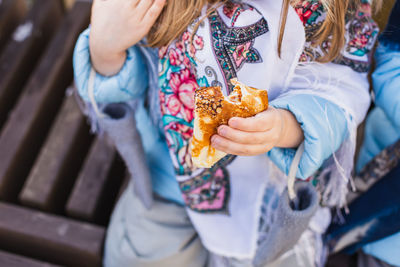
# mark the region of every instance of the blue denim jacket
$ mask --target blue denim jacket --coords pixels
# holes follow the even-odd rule
[[[146,96],[145,92],[148,85],[148,72],[153,70],[146,69],[145,59],[138,47],[134,46],[127,50],[127,60],[118,74],[107,78],[97,73],[94,84],[94,98],[98,103],[123,102],[138,98],[139,102],[136,112],[137,127],[142,137],[147,160],[151,171],[154,192],[167,199],[183,205],[183,201],[172,164],[162,130],[154,124],[150,118],[149,110],[145,108],[144,101]],[[315,172],[332,153],[332,147],[336,151],[347,136],[348,131],[344,111],[335,104],[322,98],[305,94],[277,98],[269,104],[273,107],[287,109],[293,113],[304,131],[306,147],[299,166],[298,178],[306,179]],[[79,38],[74,53],[74,67],[75,79],[79,94],[85,101],[89,101],[88,90],[88,80],[91,68],[89,48],[89,29],[86,29]],[[287,174],[295,153],[294,149],[273,148],[268,154],[272,161]],[[316,105],[315,101],[326,110],[326,115],[313,109]],[[327,115],[331,125],[326,125],[326,117]]]

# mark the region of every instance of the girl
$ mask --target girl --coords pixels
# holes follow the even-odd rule
[[[106,266],[245,266],[272,264],[276,266],[312,266],[322,264],[322,245],[320,237],[330,220],[329,209],[320,207],[299,240],[295,237],[303,232],[301,215],[297,215],[294,225],[280,210],[291,210],[279,198],[284,190],[290,165],[300,144],[304,141],[304,150],[296,176],[302,180],[314,177],[322,196],[321,203],[325,206],[343,205],[355,144],[354,139],[356,126],[363,120],[370,101],[366,76],[369,66],[369,58],[378,30],[371,18],[371,4],[367,1],[319,0],[247,0],[243,1],[195,0],[98,0],[94,2],[91,27],[82,34],[78,41],[74,57],[75,76],[79,93],[94,109],[110,102],[126,102],[134,104],[138,130],[142,136],[147,162],[150,166],[154,196],[153,206],[148,211],[131,189],[126,190],[114,212],[107,235],[104,262]],[[191,162],[189,145],[193,132],[194,91],[201,86],[221,86],[227,95],[233,89],[229,79],[234,78],[250,86],[268,90],[271,108],[251,118],[233,118],[212,137],[212,146],[230,154],[210,169],[195,169]],[[323,163],[322,172],[316,173]]]

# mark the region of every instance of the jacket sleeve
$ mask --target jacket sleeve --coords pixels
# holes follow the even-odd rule
[[[363,145],[360,152],[357,164],[357,171],[359,171],[374,157],[386,147],[395,142],[400,137],[400,56],[400,1],[397,1],[393,9],[386,28],[381,34],[379,38],[379,42],[375,55],[376,69],[372,75],[373,87],[375,98],[375,103],[377,107],[369,114],[365,129],[365,133]]]
[[[99,103],[124,102],[137,98],[143,95],[148,85],[148,74],[144,59],[138,47],[133,46],[127,50],[127,58],[121,70],[115,76],[106,77],[98,73],[95,73],[93,93],[95,101]],[[73,57],[74,73],[76,85],[80,96],[86,101],[90,101],[89,98],[88,87],[90,74],[92,70],[89,47],[89,37],[90,27],[80,35],[75,48]]]
[[[380,45],[377,50],[376,55],[376,61],[377,67],[373,75],[373,82],[376,105],[382,109],[395,127],[400,130],[400,50],[393,50],[386,46]]]
[[[347,124],[344,111],[340,107],[329,101],[321,97],[304,94],[289,96],[279,98],[271,102],[270,105],[276,108],[285,109],[293,113],[300,125],[304,133],[305,150],[301,159],[298,172],[297,177],[302,179],[306,179],[313,174],[332,153],[337,150],[343,141],[347,136]],[[288,174],[291,163],[295,154],[295,149],[275,148],[268,153],[271,159],[284,173]]]
[[[366,73],[360,73],[353,70],[348,66],[332,63],[321,64],[316,62],[315,64],[308,64],[305,68],[299,67],[298,74],[299,78],[294,79],[287,93],[280,96],[271,102],[271,106],[286,109],[292,112],[301,126],[304,133],[305,150],[301,158],[297,178],[307,179],[318,170],[327,159],[337,151],[345,140],[349,139],[351,145],[345,153],[351,159],[354,155],[356,128],[364,119],[370,105],[369,85]],[[291,149],[274,148],[269,153],[271,160],[275,162],[279,168],[287,174],[294,156],[295,151]],[[347,172],[353,166],[346,167]]]
[[[380,43],[375,54],[376,64],[376,69],[373,75],[373,86],[376,105],[380,107],[384,112],[386,116],[400,132],[400,27],[400,1],[397,1],[394,7],[387,26],[385,30],[381,35],[379,39]]]
[[[371,52],[378,34],[377,24],[372,20],[370,12],[370,5],[368,1],[364,1],[359,11],[354,13],[352,18],[347,20],[345,37],[346,41],[341,56],[329,63],[321,63],[314,61],[325,53],[320,47],[314,47],[311,42],[306,42],[304,50],[288,90],[270,104],[275,107],[286,109],[292,112],[302,127],[305,139],[305,150],[301,159],[297,176],[299,178],[306,179],[318,170],[331,155],[337,152],[342,155],[336,163],[340,165],[338,169],[345,169],[348,173],[353,166],[350,162],[354,152],[357,125],[363,121],[370,105],[369,85],[367,75],[370,65]],[[273,148],[269,153],[270,158],[287,174],[295,153],[294,149]],[[306,27],[306,36],[312,36],[314,27]],[[341,152],[337,150],[348,140]]]

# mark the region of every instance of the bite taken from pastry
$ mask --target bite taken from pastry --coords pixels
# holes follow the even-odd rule
[[[196,90],[195,97],[194,131],[191,146],[191,153],[194,166],[204,168],[211,168],[214,164],[227,155],[225,152],[218,150],[211,146],[211,137],[215,134],[217,134],[217,130],[220,125],[227,125],[230,118],[235,117],[241,117],[245,118],[254,116],[259,113],[268,109],[268,94],[266,90],[260,90],[247,86],[233,78],[230,82],[234,85],[234,89],[229,96],[224,96],[220,87],[203,87]]]

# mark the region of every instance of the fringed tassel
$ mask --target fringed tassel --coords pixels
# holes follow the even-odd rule
[[[352,174],[354,166],[354,161],[356,141],[356,124],[351,120],[350,115],[347,115],[349,134],[348,138],[345,140],[337,151],[332,151],[332,156],[324,163],[321,174],[317,178],[320,183],[319,188],[322,193],[322,204],[331,207],[338,207],[343,208],[346,204],[346,197],[348,193],[349,184],[353,186],[353,179]],[[329,120],[326,118],[328,125],[330,125]]]
[[[356,131],[357,127],[346,107],[341,107],[345,111],[349,135],[336,152],[333,146],[333,140],[331,150],[332,156],[326,161],[322,167],[322,171],[317,178],[319,182],[318,189],[322,195],[322,204],[331,207],[344,207],[346,203],[346,196],[348,192],[348,185],[353,183],[352,174],[353,170],[356,141]],[[340,79],[329,74],[331,69],[327,68],[324,72],[325,65],[320,63],[310,62],[312,63],[303,63],[299,64],[298,69],[294,75],[293,79],[297,84],[302,84],[304,89],[300,88],[296,91],[300,93],[304,92],[313,93],[318,96],[323,97],[336,103],[341,106],[335,99],[329,97],[329,89],[325,88],[321,85],[327,84],[331,87],[339,87],[341,83]],[[316,105],[324,115],[326,123],[330,129],[332,139],[333,137],[333,131],[331,128],[331,124],[328,118],[326,107],[323,107],[315,100]],[[325,75],[323,82],[318,78],[321,71],[330,75]],[[296,90],[292,88],[293,92]]]

